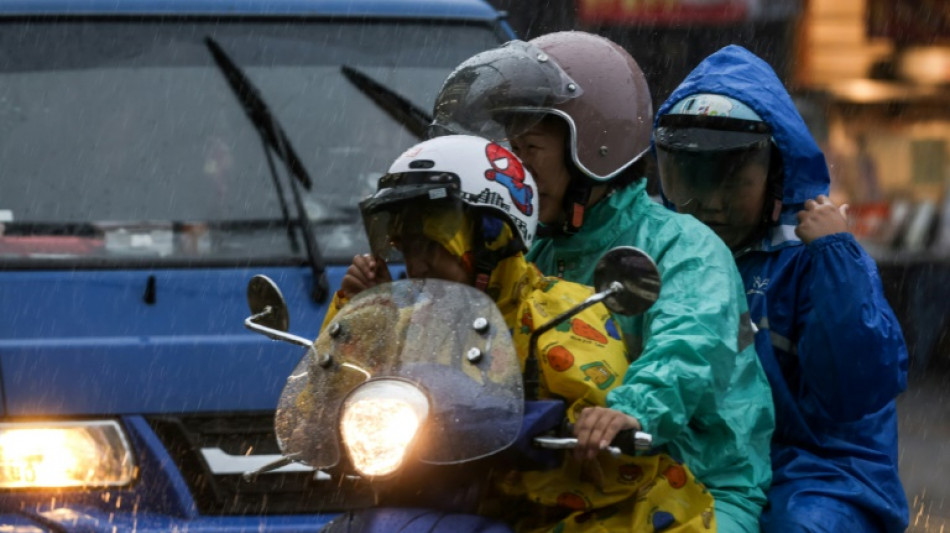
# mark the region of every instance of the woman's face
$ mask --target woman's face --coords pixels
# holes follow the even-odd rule
[[[568,132],[567,124],[557,117],[547,116],[520,134],[511,137],[510,142],[512,149],[536,180],[539,196],[539,221],[545,224],[556,224],[562,217],[562,202],[570,180],[570,175],[565,164],[565,151]]]

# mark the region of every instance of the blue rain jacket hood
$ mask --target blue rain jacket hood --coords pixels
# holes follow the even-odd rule
[[[705,59],[670,96],[657,112],[657,118],[667,114],[677,101],[698,93],[714,93],[734,98],[749,106],[772,127],[774,141],[782,156],[784,178],[782,217],[762,241],[735,254],[754,323],[758,326],[756,348],[771,385],[776,412],[776,427],[772,441],[773,480],[762,522],[763,532],[796,531],[802,523],[822,531],[904,531],[908,521],[907,502],[897,469],[897,437],[896,396],[906,388],[907,354],[900,327],[884,295],[875,263],[848,232],[824,236],[806,245],[795,235],[796,215],[806,200],[828,193],[830,179],[825,159],[780,80],[765,62],[741,46],[727,46]]]
[[[828,194],[830,179],[825,157],[813,138],[782,83],[768,64],[744,48],[736,45],[730,45],[711,55],[696,67],[659,109],[657,118],[668,113],[674,104],[688,96],[700,93],[711,93],[733,97],[745,103],[773,128],[773,138],[783,157],[784,182],[783,203],[789,209],[821,194]]]

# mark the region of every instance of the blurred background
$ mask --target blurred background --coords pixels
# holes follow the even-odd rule
[[[900,467],[911,509],[911,531],[950,531],[950,278],[950,0],[489,0],[495,7],[508,11],[511,27],[524,39],[557,30],[581,29],[605,35],[624,46],[640,64],[650,84],[655,110],[700,60],[726,44],[741,44],[769,62],[787,87],[827,158],[832,178],[832,199],[850,205],[851,229],[878,263],[887,296],[902,324],[911,359],[909,389],[899,400],[901,440]]]

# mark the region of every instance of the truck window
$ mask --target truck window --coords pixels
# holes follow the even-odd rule
[[[367,249],[356,203],[374,189],[376,180],[400,151],[418,140],[344,77],[340,67],[354,67],[428,112],[444,77],[454,66],[472,54],[498,44],[499,37],[486,26],[424,22],[326,22],[183,19],[174,23],[145,18],[134,21],[8,19],[0,24],[0,198],[0,268],[32,268],[41,263],[62,266],[188,263],[243,264],[251,258],[294,264],[306,259],[300,230],[284,217],[261,139],[213,61],[203,39],[211,36],[249,76],[286,132],[314,183],[303,200],[324,259],[342,262]]]

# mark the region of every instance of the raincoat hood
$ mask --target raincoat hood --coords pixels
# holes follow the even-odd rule
[[[805,201],[821,194],[828,194],[830,179],[824,155],[814,140],[783,84],[768,64],[745,48],[735,45],[729,45],[712,54],[700,63],[674,91],[658,111],[654,126],[660,117],[669,113],[675,103],[691,95],[701,93],[712,93],[732,97],[744,103],[755,111],[772,128],[774,141],[782,156],[784,174],[783,213],[797,212]]]

